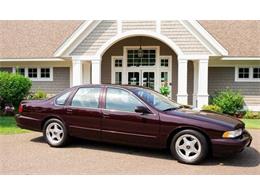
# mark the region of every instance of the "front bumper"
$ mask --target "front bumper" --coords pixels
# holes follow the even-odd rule
[[[214,156],[220,156],[227,155],[231,154],[238,153],[244,150],[245,148],[250,146],[252,141],[252,137],[249,133],[249,132],[245,130],[242,135],[237,138],[231,139],[223,139],[225,138],[219,139],[213,139],[211,140],[212,146],[212,152]]]

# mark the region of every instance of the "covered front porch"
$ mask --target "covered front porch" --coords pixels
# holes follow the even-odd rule
[[[72,56],[71,81],[72,86],[84,84],[121,84],[134,85],[148,87],[157,91],[160,91],[160,87],[164,84],[169,85],[171,90],[171,98],[182,104],[188,104],[200,108],[204,105],[208,104],[208,60],[209,56],[205,55],[184,55],[167,43],[157,38],[149,36],[140,35],[136,36],[131,36],[118,40],[104,48],[100,55],[96,55],[89,58],[89,56]]]

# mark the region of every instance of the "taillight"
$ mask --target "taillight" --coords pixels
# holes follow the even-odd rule
[[[24,105],[20,104],[18,110],[19,113],[22,113],[23,111],[23,106]]]

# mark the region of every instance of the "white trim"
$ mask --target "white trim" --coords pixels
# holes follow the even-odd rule
[[[228,55],[228,51],[204,28],[198,22],[194,20],[184,20],[180,21],[188,30],[189,28],[191,33],[201,41],[201,43],[209,49],[216,55]]]
[[[260,82],[260,78],[253,78],[253,68],[260,68],[260,67],[258,67],[254,65],[238,65],[240,66],[236,66],[235,69],[235,82]],[[249,68],[249,78],[241,78],[237,77],[239,76],[239,71],[238,69],[240,68]]]
[[[25,72],[24,76],[29,78],[30,80],[35,81],[53,81],[53,67],[49,66],[25,66],[27,67],[23,66],[21,66],[17,67],[17,68],[24,68]],[[46,68],[44,69],[49,68],[50,70],[50,77],[48,78],[41,78],[41,68]],[[31,69],[29,68],[33,68],[37,69],[37,78],[30,78],[28,75],[28,69]],[[16,67],[12,67],[12,72],[15,73],[16,73],[16,68]]]
[[[111,83],[114,84],[115,84],[115,72],[122,72],[122,79],[123,77],[123,69],[124,63],[123,56],[111,56]],[[118,60],[116,59],[122,60],[122,67],[115,67],[115,60]]]
[[[188,60],[184,59],[182,59],[178,58],[178,80],[177,101],[178,103],[187,105],[188,103],[187,83],[188,77]]]
[[[0,58],[0,62],[13,62],[20,61],[18,62],[25,61],[66,61],[65,59],[59,58],[6,58],[4,59],[3,57],[1,60]]]
[[[200,59],[208,60],[209,59],[209,55],[178,55],[178,59],[187,60],[202,60]]]
[[[68,56],[72,50],[73,51],[78,45],[78,44],[82,42],[84,38],[86,38],[97,26],[101,21],[102,20],[89,20],[91,21],[86,21],[81,24],[78,28],[55,52],[54,55],[56,57],[64,56]]]
[[[260,57],[234,57],[231,56],[227,57],[223,57],[220,59],[228,61],[239,60],[258,60],[256,61],[260,60]]]

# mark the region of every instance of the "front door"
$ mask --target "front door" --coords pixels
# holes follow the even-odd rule
[[[104,109],[102,110],[103,116],[101,126],[101,140],[107,141],[127,144],[131,145],[150,146],[155,146],[159,141],[159,118],[158,114],[153,113],[147,114],[136,113],[135,110],[136,106],[144,106],[143,103],[132,94],[124,89],[108,87],[106,93]]]
[[[143,70],[139,70],[141,71],[129,72],[128,73],[128,84],[131,85],[136,85],[146,87],[153,89],[155,89],[155,72],[150,70],[151,71]]]

